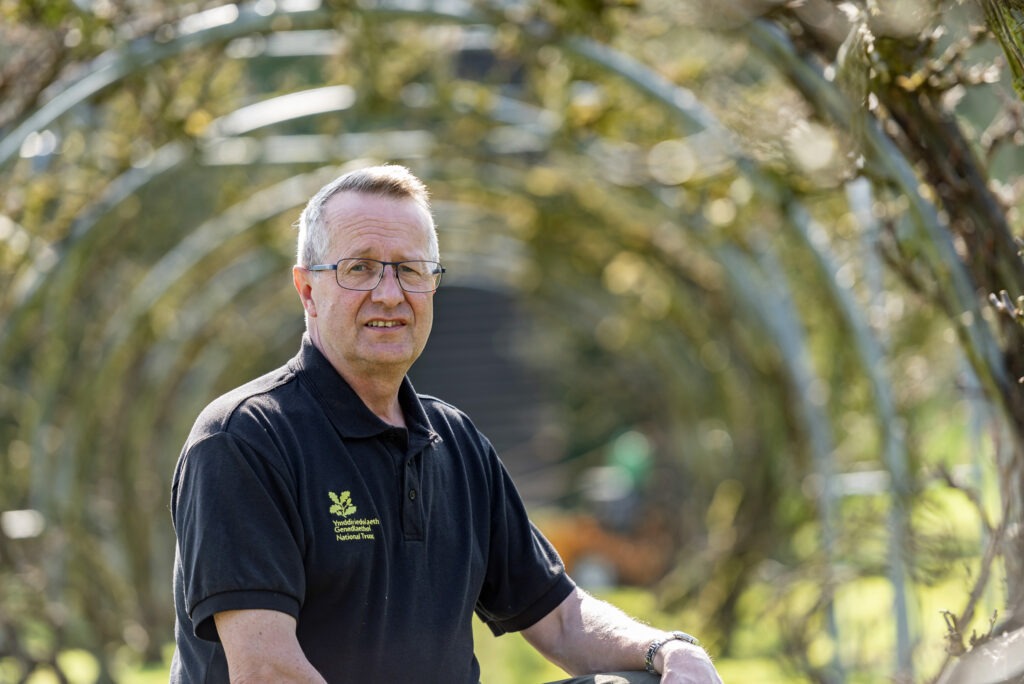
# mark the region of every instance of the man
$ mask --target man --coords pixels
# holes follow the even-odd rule
[[[529,521],[520,498],[490,444],[461,412],[436,398],[416,395],[405,374],[425,346],[432,324],[432,299],[443,272],[426,187],[402,166],[382,166],[351,172],[324,187],[312,198],[300,217],[294,284],[305,312],[307,330],[298,355],[283,367],[217,399],[201,413],[183,449],[173,479],[171,509],[178,541],[175,565],[176,642],[171,682],[412,682],[477,683],[480,675],[472,644],[472,616],[475,611],[496,635],[517,630],[545,656],[572,674],[651,668],[666,682],[721,683],[707,655],[687,634],[663,632],[636,622],[578,589],[566,574],[554,549]]]

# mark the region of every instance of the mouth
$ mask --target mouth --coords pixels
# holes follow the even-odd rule
[[[399,321],[389,320],[371,320],[366,325],[367,327],[376,328],[396,328],[405,325]]]

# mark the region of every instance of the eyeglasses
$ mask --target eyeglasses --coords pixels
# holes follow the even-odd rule
[[[401,288],[408,293],[427,293],[435,291],[439,286],[445,269],[436,261],[405,261],[391,262],[365,258],[343,258],[335,264],[322,264],[308,267],[308,271],[335,271],[337,284],[346,289],[360,291],[372,291],[382,282],[385,267],[392,265]]]

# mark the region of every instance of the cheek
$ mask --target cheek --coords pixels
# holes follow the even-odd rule
[[[417,311],[416,310],[418,324],[422,326],[427,331],[431,330],[433,319],[433,295],[430,295],[430,298],[425,299]]]
[[[343,297],[324,297],[316,300],[315,304],[318,316],[322,318],[326,318],[335,323],[344,324],[346,318],[350,319],[354,317],[358,309],[358,302],[351,301]]]

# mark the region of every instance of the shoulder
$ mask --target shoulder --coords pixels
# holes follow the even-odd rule
[[[474,471],[490,479],[500,478],[504,471],[504,467],[499,456],[488,437],[477,428],[467,413],[450,403],[430,395],[418,395],[432,432],[440,438],[437,443],[437,453],[447,455],[448,459],[460,469],[467,471]]]
[[[177,492],[182,482],[199,478],[212,481],[230,481],[237,479],[240,463],[246,462],[245,471],[263,473],[272,477],[290,477],[291,469],[288,462],[286,449],[282,447],[281,435],[288,419],[288,413],[296,403],[297,393],[302,393],[295,374],[286,366],[251,381],[216,398],[201,411],[192,428],[178,458],[172,481],[172,492]]]
[[[477,428],[468,414],[451,403],[431,395],[417,394],[418,397],[432,428],[444,437],[446,432],[453,436],[469,440],[478,441],[490,448],[490,443],[485,435]]]
[[[296,394],[299,390],[296,373],[286,365],[244,384],[216,398],[201,411],[188,438],[188,444],[198,443],[213,435],[224,433],[233,433],[244,438],[249,437],[252,432],[262,432],[289,409],[296,406]]]
[[[432,418],[439,417],[460,422],[464,422],[472,426],[472,423],[467,414],[457,407],[450,403],[433,395],[423,394],[416,394],[428,416]]]

